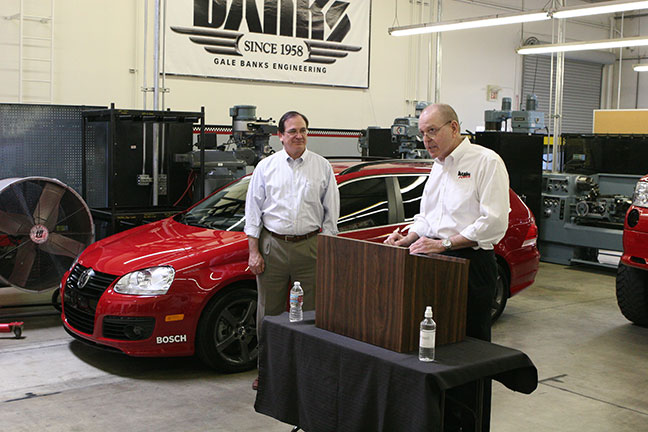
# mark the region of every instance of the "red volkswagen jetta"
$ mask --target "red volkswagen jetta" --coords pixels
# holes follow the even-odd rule
[[[245,177],[214,193],[188,210],[166,219],[119,233],[90,245],[79,257],[62,279],[61,289],[64,327],[73,336],[85,342],[135,356],[183,356],[197,354],[206,364],[223,371],[240,371],[255,367],[257,359],[256,310],[256,285],[254,276],[247,269],[248,252],[246,236],[243,232],[245,199],[250,177]],[[414,161],[332,162],[339,186],[341,201],[339,224],[340,235],[360,239],[380,242],[397,227],[405,228],[419,210],[421,194],[433,161],[418,160]],[[499,275],[497,292],[493,301],[493,320],[500,315],[508,298],[533,283],[538,269],[539,255],[536,245],[537,231],[533,214],[512,190],[508,232],[496,248]]]

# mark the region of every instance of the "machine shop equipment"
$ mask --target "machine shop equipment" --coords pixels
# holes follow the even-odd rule
[[[368,128],[360,131],[360,136],[358,139],[358,144],[362,157],[378,157],[397,158],[399,157],[397,149],[393,147],[391,139],[391,129],[387,128],[382,128],[375,126],[369,126]]]
[[[512,111],[512,129],[514,132],[537,133],[545,129],[544,112],[537,111],[537,98],[535,94],[531,94],[526,96],[525,110]]]
[[[427,157],[427,153],[420,137],[419,138],[418,122],[420,114],[429,104],[429,102],[418,102],[415,109],[415,116],[409,116],[396,118],[391,128],[391,142],[397,147],[399,157],[405,159],[418,159]]]
[[[204,195],[199,182],[195,184],[191,170],[174,159],[174,155],[191,151],[194,124],[199,124],[202,136],[204,129],[204,108],[197,112],[132,110],[116,109],[112,103],[109,109],[83,111],[82,164],[82,196],[89,205],[95,222],[98,239],[134,226],[168,217],[187,207]]]
[[[501,110],[486,110],[484,114],[485,114],[485,131],[497,131],[506,130],[505,125],[508,119],[512,118],[512,110],[511,112],[512,101],[510,97],[503,97],[502,100]]]
[[[600,263],[598,258],[599,250],[616,251],[623,251],[622,238],[625,214],[631,203],[633,193],[636,182],[641,176],[622,174],[598,174],[590,175],[559,173],[544,173],[543,177],[542,200],[543,209],[541,215],[542,221],[539,227],[539,247],[543,261],[567,265],[574,263],[581,263],[608,266],[604,263]]]
[[[484,112],[485,126],[485,131],[499,131],[506,130],[506,121],[511,118],[511,129],[513,132],[528,133],[539,133],[545,129],[544,112],[537,111],[537,96],[533,94],[526,95],[525,110],[511,111],[511,98],[507,97],[502,97],[502,105],[500,110],[487,110]]]
[[[620,253],[623,249],[622,238],[625,213],[631,201],[636,181],[648,172],[645,162],[648,158],[648,135],[563,134],[564,173],[543,174],[542,204],[543,208],[539,233],[539,247],[542,260],[561,264],[584,263],[617,267],[612,264],[601,263],[599,255]]]
[[[13,322],[0,324],[0,333],[14,333],[14,337],[17,339],[20,339],[22,335],[24,322],[20,321],[21,322],[15,321]]]
[[[256,106],[246,105],[237,105],[229,109],[232,120],[232,136],[226,145],[235,146],[233,150],[238,159],[243,160],[248,165],[256,166],[260,160],[274,153],[269,144],[270,136],[276,134],[278,129],[272,118],[266,119],[256,118]]]
[[[204,161],[204,189],[207,194],[245,175],[247,166],[255,166],[264,158],[274,153],[269,143],[270,137],[277,133],[277,127],[272,118],[264,119],[256,117],[256,106],[248,105],[236,105],[229,110],[232,121],[232,134],[226,143],[221,145],[208,145],[204,144],[196,146],[190,153],[175,154],[175,161],[187,164],[195,172],[201,168],[201,148]]]

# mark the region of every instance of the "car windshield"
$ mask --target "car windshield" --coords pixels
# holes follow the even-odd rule
[[[217,192],[185,213],[180,214],[175,217],[176,221],[189,225],[228,231],[243,231],[245,223],[245,200],[250,177],[244,177]]]

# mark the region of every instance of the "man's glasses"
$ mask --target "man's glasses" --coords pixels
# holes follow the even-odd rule
[[[422,140],[425,136],[429,139],[431,139],[435,137],[442,128],[453,121],[454,120],[450,120],[438,127],[432,127],[423,132],[419,131],[417,135],[418,138]]]
[[[286,131],[285,134],[292,137],[296,136],[298,134],[303,136],[307,136],[308,134],[308,129],[304,128],[298,130],[296,129],[291,129]]]

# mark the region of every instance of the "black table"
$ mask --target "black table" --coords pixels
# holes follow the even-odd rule
[[[278,316],[266,316],[262,328],[263,336],[260,348],[259,385],[255,405],[256,411],[292,425],[297,425],[307,432],[380,431],[442,431],[445,395],[447,390],[472,382],[482,383],[486,379],[495,379],[510,389],[529,394],[537,388],[537,370],[528,357],[520,351],[470,338],[462,342],[436,348],[436,362],[428,363],[419,361],[415,353],[403,354],[388,350],[315,327],[314,312],[305,312],[303,322],[289,323],[287,312]]]

